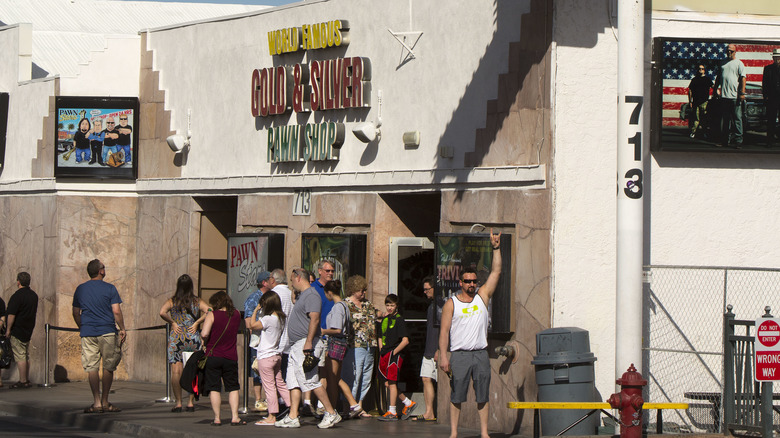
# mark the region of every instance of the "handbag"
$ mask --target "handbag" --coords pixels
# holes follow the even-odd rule
[[[332,335],[328,337],[328,357],[335,360],[342,361],[346,354],[350,342],[349,335],[353,330],[350,318],[349,308],[341,301],[345,309],[345,316],[344,327],[347,333],[346,335]]]
[[[313,370],[317,367],[319,363],[319,359],[311,352],[309,353],[305,353],[305,357],[302,366],[305,373],[307,373]]]
[[[10,339],[4,336],[0,335],[0,369],[9,368],[13,360],[13,355],[11,346]]]

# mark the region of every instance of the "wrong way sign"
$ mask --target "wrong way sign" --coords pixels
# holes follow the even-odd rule
[[[756,320],[755,347],[755,375],[754,377],[755,381],[780,381],[780,320],[773,318],[760,318]]]

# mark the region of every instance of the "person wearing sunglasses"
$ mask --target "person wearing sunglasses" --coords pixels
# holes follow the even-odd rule
[[[113,116],[109,116],[106,120],[106,128],[102,131],[103,135],[102,164],[107,165],[109,160],[109,156],[118,152],[117,142],[119,137],[118,131],[115,130],[115,120]]]
[[[491,271],[485,283],[480,288],[476,272],[469,268],[463,270],[460,277],[461,293],[448,299],[443,307],[441,321],[439,341],[439,367],[450,376],[451,395],[450,414],[451,437],[456,437],[461,405],[467,398],[469,382],[472,379],[479,414],[481,434],[481,438],[488,438],[489,397],[490,389],[491,371],[487,349],[487,334],[489,319],[488,304],[496,289],[501,273],[502,261],[500,247],[500,233],[494,236],[492,228],[490,234],[490,243],[493,249]]]
[[[119,117],[119,126],[117,126],[118,137],[117,141],[117,145],[119,149],[124,151],[125,161],[130,162],[132,161],[131,146],[131,142],[132,126],[128,125],[128,114],[121,114]]]

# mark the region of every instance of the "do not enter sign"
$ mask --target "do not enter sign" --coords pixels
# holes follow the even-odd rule
[[[780,381],[780,323],[777,319],[771,318],[759,318],[756,322],[754,365],[755,375],[754,377],[755,381]]]
[[[770,320],[765,320],[757,327],[756,339],[762,346],[770,348],[778,344],[780,340],[780,325],[773,320],[769,319]]]

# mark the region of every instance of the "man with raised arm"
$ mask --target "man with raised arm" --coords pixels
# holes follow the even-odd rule
[[[478,281],[476,272],[471,269],[465,269],[460,276],[461,293],[448,299],[443,308],[439,340],[439,367],[450,376],[452,389],[450,412],[451,438],[457,437],[457,429],[459,420],[461,405],[467,398],[469,380],[473,380],[478,411],[482,438],[488,438],[488,420],[491,371],[487,349],[487,335],[489,319],[488,304],[496,289],[501,272],[500,233],[494,236],[492,228],[490,234],[490,242],[493,250],[491,271],[485,283],[477,289]],[[450,357],[445,353],[451,351]]]

